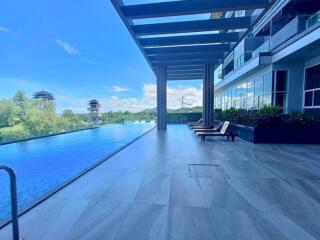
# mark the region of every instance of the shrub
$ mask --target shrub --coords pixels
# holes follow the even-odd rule
[[[215,111],[215,119],[222,121],[229,121],[237,124],[255,127],[289,127],[293,128],[302,127],[320,127],[320,117],[306,113],[296,112],[298,113],[283,114],[279,108],[270,106],[266,106],[258,110],[229,109],[224,111],[219,109]]]
[[[0,142],[12,141],[22,139],[29,137],[30,133],[25,129],[23,125],[19,124],[21,125],[16,125],[12,127],[8,127],[2,128],[0,130]]]
[[[196,112],[192,112],[190,113],[168,113],[168,123],[171,124],[177,124],[191,122],[196,122],[200,119],[202,118],[202,113]]]

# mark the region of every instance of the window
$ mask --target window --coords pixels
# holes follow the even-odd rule
[[[266,73],[263,75],[264,79],[264,88],[263,86],[264,90],[264,93],[271,93],[272,91],[272,84],[273,78],[271,70],[270,72]]]
[[[272,94],[273,78],[273,74],[271,71],[266,73],[263,76],[263,105],[271,105],[272,103]]]
[[[320,90],[316,90],[318,91],[314,91],[314,106],[320,106]]]
[[[247,87],[247,108],[250,109],[254,108],[254,84],[253,80],[249,81],[248,80]]]
[[[305,105],[306,107],[313,106],[313,91],[308,91],[310,92],[306,92],[305,95]]]
[[[236,101],[235,108],[238,109],[240,108],[240,103],[241,89],[241,85],[239,86],[237,86],[235,90],[235,91],[236,96],[235,94]]]
[[[307,108],[319,108],[320,106],[320,64],[309,68],[307,68],[305,72],[305,84],[304,103],[304,107]]]
[[[255,79],[254,87],[255,89],[254,104],[254,108],[259,108],[263,106],[263,97],[262,99],[263,93],[263,80],[262,76],[259,76],[259,77]]]
[[[243,109],[247,109],[247,82],[243,83],[242,82],[242,86],[241,99],[241,108]]]
[[[275,82],[275,89],[274,100],[275,106],[277,106],[284,110],[286,108],[287,102],[287,79],[288,71],[286,70],[280,70],[275,72],[276,77]]]
[[[320,88],[320,64],[313,67],[306,69],[306,75],[305,86],[305,90],[316,89],[316,88]]]
[[[232,100],[232,107],[235,108],[236,108],[237,102],[237,94],[236,96],[237,89],[238,88],[234,87],[232,89],[232,97],[233,95]]]

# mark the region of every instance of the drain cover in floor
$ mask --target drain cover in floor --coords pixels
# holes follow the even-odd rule
[[[226,174],[221,166],[216,164],[188,164],[190,175],[191,177],[200,178],[206,178],[223,179],[227,179],[228,177],[228,175]]]

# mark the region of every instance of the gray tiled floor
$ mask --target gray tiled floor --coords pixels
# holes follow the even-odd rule
[[[85,239],[102,240],[143,239],[206,240],[226,239],[255,240],[263,239],[282,240],[295,239],[299,240],[312,239],[320,239],[320,145],[254,145],[244,141],[229,142],[222,138],[210,139],[203,143],[185,126],[169,126],[168,132],[158,132],[154,130],[100,166],[55,195],[20,218],[21,234],[24,239],[36,240]],[[0,231],[0,240],[10,239],[10,227]]]

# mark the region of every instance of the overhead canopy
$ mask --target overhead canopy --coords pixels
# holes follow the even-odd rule
[[[241,10],[248,10],[261,8],[265,8],[270,0],[195,0],[173,1],[132,5],[125,5],[122,0],[111,0],[120,16],[143,54],[151,67],[155,73],[158,66],[165,65],[168,67],[167,80],[180,80],[203,79],[203,65],[208,64],[219,65],[239,40],[244,32],[250,27],[254,19],[249,15],[237,17],[233,13],[232,17],[210,18],[210,14],[217,12],[223,12]],[[183,21],[177,19],[182,15],[186,15]],[[196,19],[197,14],[202,14],[200,19]],[[172,22],[172,16],[178,20]],[[156,18],[159,21],[151,21]],[[205,20],[203,14],[206,14]],[[139,21],[144,23],[135,23]]]

